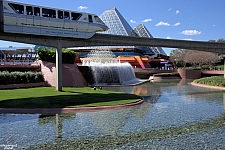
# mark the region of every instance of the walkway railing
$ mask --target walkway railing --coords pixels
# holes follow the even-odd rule
[[[6,59],[2,58],[0,58],[0,65],[33,65],[38,64],[37,61],[37,54],[33,54],[27,55],[29,54],[24,54],[19,57],[16,56],[12,57],[14,56],[10,57],[6,57]]]

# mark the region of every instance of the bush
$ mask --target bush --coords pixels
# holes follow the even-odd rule
[[[21,72],[12,72],[11,75],[11,79],[13,83],[13,84],[17,84],[22,83],[25,81],[26,81],[23,77],[23,73]],[[10,78],[9,77],[9,79],[10,79]]]
[[[208,65],[202,65],[201,68],[203,70],[209,70],[210,68],[210,66]]]
[[[40,60],[51,62],[55,63],[56,61],[56,49],[50,48],[51,49],[47,48],[42,48],[44,49],[38,49],[38,55]],[[63,49],[62,50],[62,63],[74,64],[75,58],[76,58],[76,54],[73,50]]]
[[[224,76],[213,76],[211,77],[207,77],[194,80],[193,82],[199,84],[204,84],[212,86],[216,86],[225,87],[225,81]]]
[[[171,72],[173,73],[161,73],[155,74],[152,76],[179,76],[179,73],[175,72]]]
[[[177,69],[186,70],[201,70],[201,68],[199,67],[182,67]]]
[[[215,67],[215,70],[224,70],[224,65],[219,65],[217,66],[212,66],[213,70]]]
[[[73,50],[69,50],[63,49],[62,54],[62,63],[74,64],[75,58],[76,58],[76,54]]]
[[[44,49],[39,49],[38,52],[39,59],[44,61],[53,62],[55,63],[56,59],[56,50],[52,49],[48,49],[46,48]]]
[[[26,72],[17,72],[19,71],[14,72],[2,71],[4,72],[0,72],[0,83],[1,85],[10,84],[16,84],[27,83],[31,83],[44,82],[44,78],[41,72],[30,72],[32,71]]]
[[[211,65],[212,66],[207,65],[203,65],[201,68],[204,70],[212,70],[210,69],[215,70],[224,70],[224,65],[215,65],[217,66]]]

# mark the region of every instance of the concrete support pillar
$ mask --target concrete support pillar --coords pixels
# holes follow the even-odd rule
[[[0,0],[0,31],[3,32],[4,28],[3,30],[4,26],[3,28],[4,24],[3,26],[4,19],[3,14],[3,0]]]
[[[224,59],[224,79],[225,77],[225,57]]]
[[[62,91],[62,41],[58,40],[58,46],[56,52],[56,90],[58,91]]]

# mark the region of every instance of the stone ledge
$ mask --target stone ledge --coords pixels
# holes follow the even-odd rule
[[[157,81],[170,80],[180,80],[182,79],[178,76],[150,76],[149,80]]]
[[[225,90],[225,87],[213,86],[203,84],[199,84],[192,82],[191,81],[191,85],[203,87],[208,88],[216,89],[221,90]]]

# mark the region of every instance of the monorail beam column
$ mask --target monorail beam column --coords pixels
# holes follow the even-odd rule
[[[62,41],[58,40],[56,54],[56,90],[58,91],[62,91]]]
[[[225,57],[223,57],[224,59],[224,79],[225,77]]]
[[[4,19],[3,14],[3,0],[0,0],[0,31],[3,32],[3,28],[4,24],[3,26]]]

